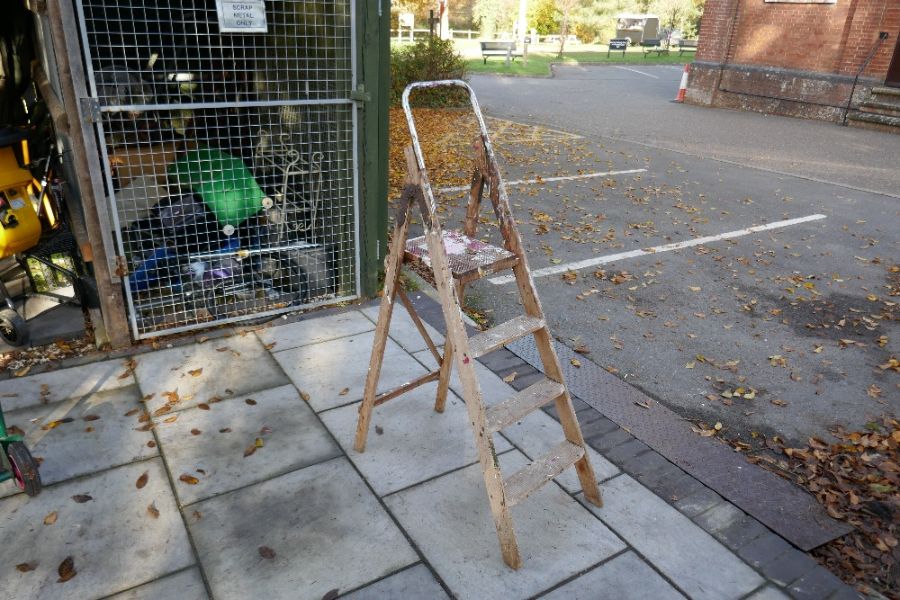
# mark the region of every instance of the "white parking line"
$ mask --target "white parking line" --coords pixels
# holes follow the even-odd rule
[[[659,79],[659,77],[655,75],[631,68],[622,66],[613,66],[619,69],[631,71],[642,75],[656,79]]]
[[[598,172],[576,175],[562,176],[558,176],[542,178],[517,180],[506,182],[506,186],[529,184],[546,183],[575,180],[606,176],[621,175],[646,172],[648,169],[642,168],[638,169]],[[438,188],[434,190],[440,193],[464,191],[469,190],[469,185]]]
[[[691,247],[723,240],[736,238],[758,232],[782,228],[807,222],[825,219],[827,215],[819,214],[814,214],[808,216],[774,222],[729,232],[643,249],[602,256],[536,270],[531,273],[534,278],[552,275],[618,261],[626,259]],[[492,284],[499,285],[514,282],[515,278],[511,276],[501,276],[488,279]]]

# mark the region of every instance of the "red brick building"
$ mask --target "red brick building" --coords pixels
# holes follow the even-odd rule
[[[686,99],[689,103],[733,108],[840,122],[847,116],[851,123],[883,129],[900,130],[900,0],[707,0],[701,26],[698,51],[690,77]],[[852,92],[851,110],[845,111]],[[867,59],[868,65],[860,72]]]

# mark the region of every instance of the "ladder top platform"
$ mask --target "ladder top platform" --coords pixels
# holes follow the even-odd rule
[[[508,250],[466,236],[461,232],[447,229],[443,234],[443,244],[447,255],[449,266],[454,278],[464,280],[477,279],[483,274],[509,268],[517,261],[516,255]],[[426,237],[421,236],[414,238],[408,239],[405,246],[405,259],[410,262],[418,263],[430,269],[432,267]]]

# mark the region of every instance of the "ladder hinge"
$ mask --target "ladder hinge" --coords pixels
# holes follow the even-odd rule
[[[370,93],[366,89],[364,84],[360,84],[357,88],[350,93],[350,99],[357,102],[370,102],[372,98]]]
[[[81,98],[79,101],[83,120],[88,123],[92,123],[92,124],[100,122],[101,116],[100,104],[98,100],[94,98]]]
[[[116,266],[115,275],[120,278],[128,275],[128,265],[125,257],[116,255],[115,262]]]

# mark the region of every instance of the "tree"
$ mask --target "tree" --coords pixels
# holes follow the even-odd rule
[[[518,14],[518,0],[475,0],[473,8],[473,19],[479,23],[479,27],[483,36],[489,37],[499,31],[512,31],[513,24]]]
[[[532,0],[529,8],[528,17],[529,25],[534,28],[539,35],[547,35],[559,31],[560,24],[559,15],[556,4],[556,0]]]
[[[560,45],[557,57],[562,58],[564,50],[566,39],[568,35],[569,25],[569,21],[573,11],[580,3],[580,0],[557,0],[557,5],[558,9],[561,14],[560,37]]]

